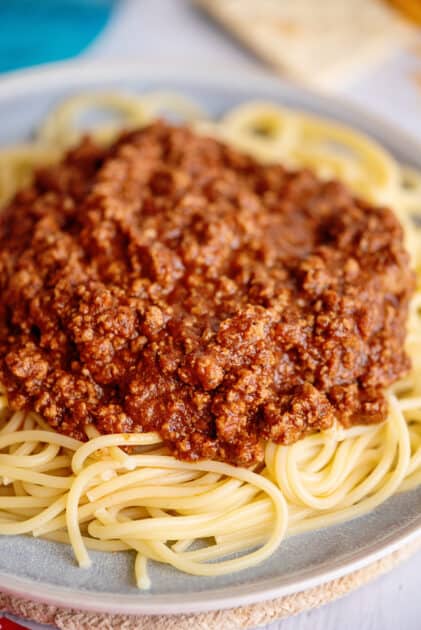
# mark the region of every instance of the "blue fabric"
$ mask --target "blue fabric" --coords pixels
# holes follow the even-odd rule
[[[0,0],[0,72],[69,58],[79,53],[92,42],[105,26],[109,18],[116,0]]]

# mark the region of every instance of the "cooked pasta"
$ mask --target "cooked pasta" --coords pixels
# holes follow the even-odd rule
[[[37,413],[10,410],[5,390],[0,390],[0,535],[25,534],[71,544],[80,567],[90,567],[89,548],[107,552],[131,550],[136,553],[135,572],[138,588],[149,588],[148,560],[166,563],[179,570],[196,575],[213,576],[248,568],[270,557],[284,537],[348,520],[369,512],[397,492],[410,490],[421,483],[421,292],[419,285],[411,306],[406,347],[412,361],[412,373],[388,391],[389,414],[385,423],[344,428],[338,424],[329,430],[313,434],[289,446],[266,443],[265,463],[250,470],[215,461],[185,462],[174,458],[156,433],[100,435],[92,427],[87,430],[87,443],[56,433]],[[3,149],[0,154],[0,204],[4,204],[29,180],[34,167],[54,162],[64,150],[73,145],[81,135],[80,120],[91,112],[106,110],[119,117],[117,122],[89,130],[102,142],[108,143],[122,127],[141,127],[158,115],[170,112],[186,120],[196,131],[220,138],[266,162],[281,161],[292,167],[311,166],[322,178],[340,178],[357,193],[375,202],[391,204],[405,228],[407,244],[420,285],[420,232],[416,223],[421,214],[421,173],[398,164],[386,151],[364,135],[336,123],[268,103],[246,103],[229,112],[218,121],[209,120],[199,106],[178,95],[159,93],[142,95],[103,93],[73,97],[49,115],[33,143]]]

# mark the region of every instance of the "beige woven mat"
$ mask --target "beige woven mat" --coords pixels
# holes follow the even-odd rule
[[[197,614],[173,615],[128,616],[124,615],[105,615],[56,607],[0,593],[0,610],[24,618],[41,623],[54,625],[61,630],[244,630],[254,628],[328,603],[346,594],[388,571],[421,548],[421,538],[409,545],[364,568],[320,586],[302,592],[261,603],[244,606],[238,608]]]

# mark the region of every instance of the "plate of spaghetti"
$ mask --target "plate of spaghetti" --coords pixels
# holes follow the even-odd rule
[[[0,87],[0,589],[48,602],[99,611],[135,613],[175,613],[233,606],[302,590],[360,568],[415,538],[421,531],[421,231],[421,151],[414,141],[369,115],[343,103],[268,79],[225,76],[206,81],[201,74],[141,65],[65,65],[9,76]]]

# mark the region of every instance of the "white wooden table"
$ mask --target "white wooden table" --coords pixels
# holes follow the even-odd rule
[[[153,62],[168,62],[173,65],[188,66],[193,58],[196,66],[202,62],[204,74],[211,68],[234,66],[243,71],[264,69],[263,64],[229,38],[222,30],[211,22],[199,11],[193,8],[188,0],[121,0],[117,12],[107,29],[85,54],[86,58],[140,59]],[[265,630],[421,630],[421,552],[388,575],[338,601],[319,609],[268,626]],[[389,119],[398,123],[421,140],[421,88],[417,88],[412,78],[417,73],[421,74],[421,55],[400,53],[386,62],[374,72],[339,89],[342,94]],[[34,630],[46,627],[18,620]]]

